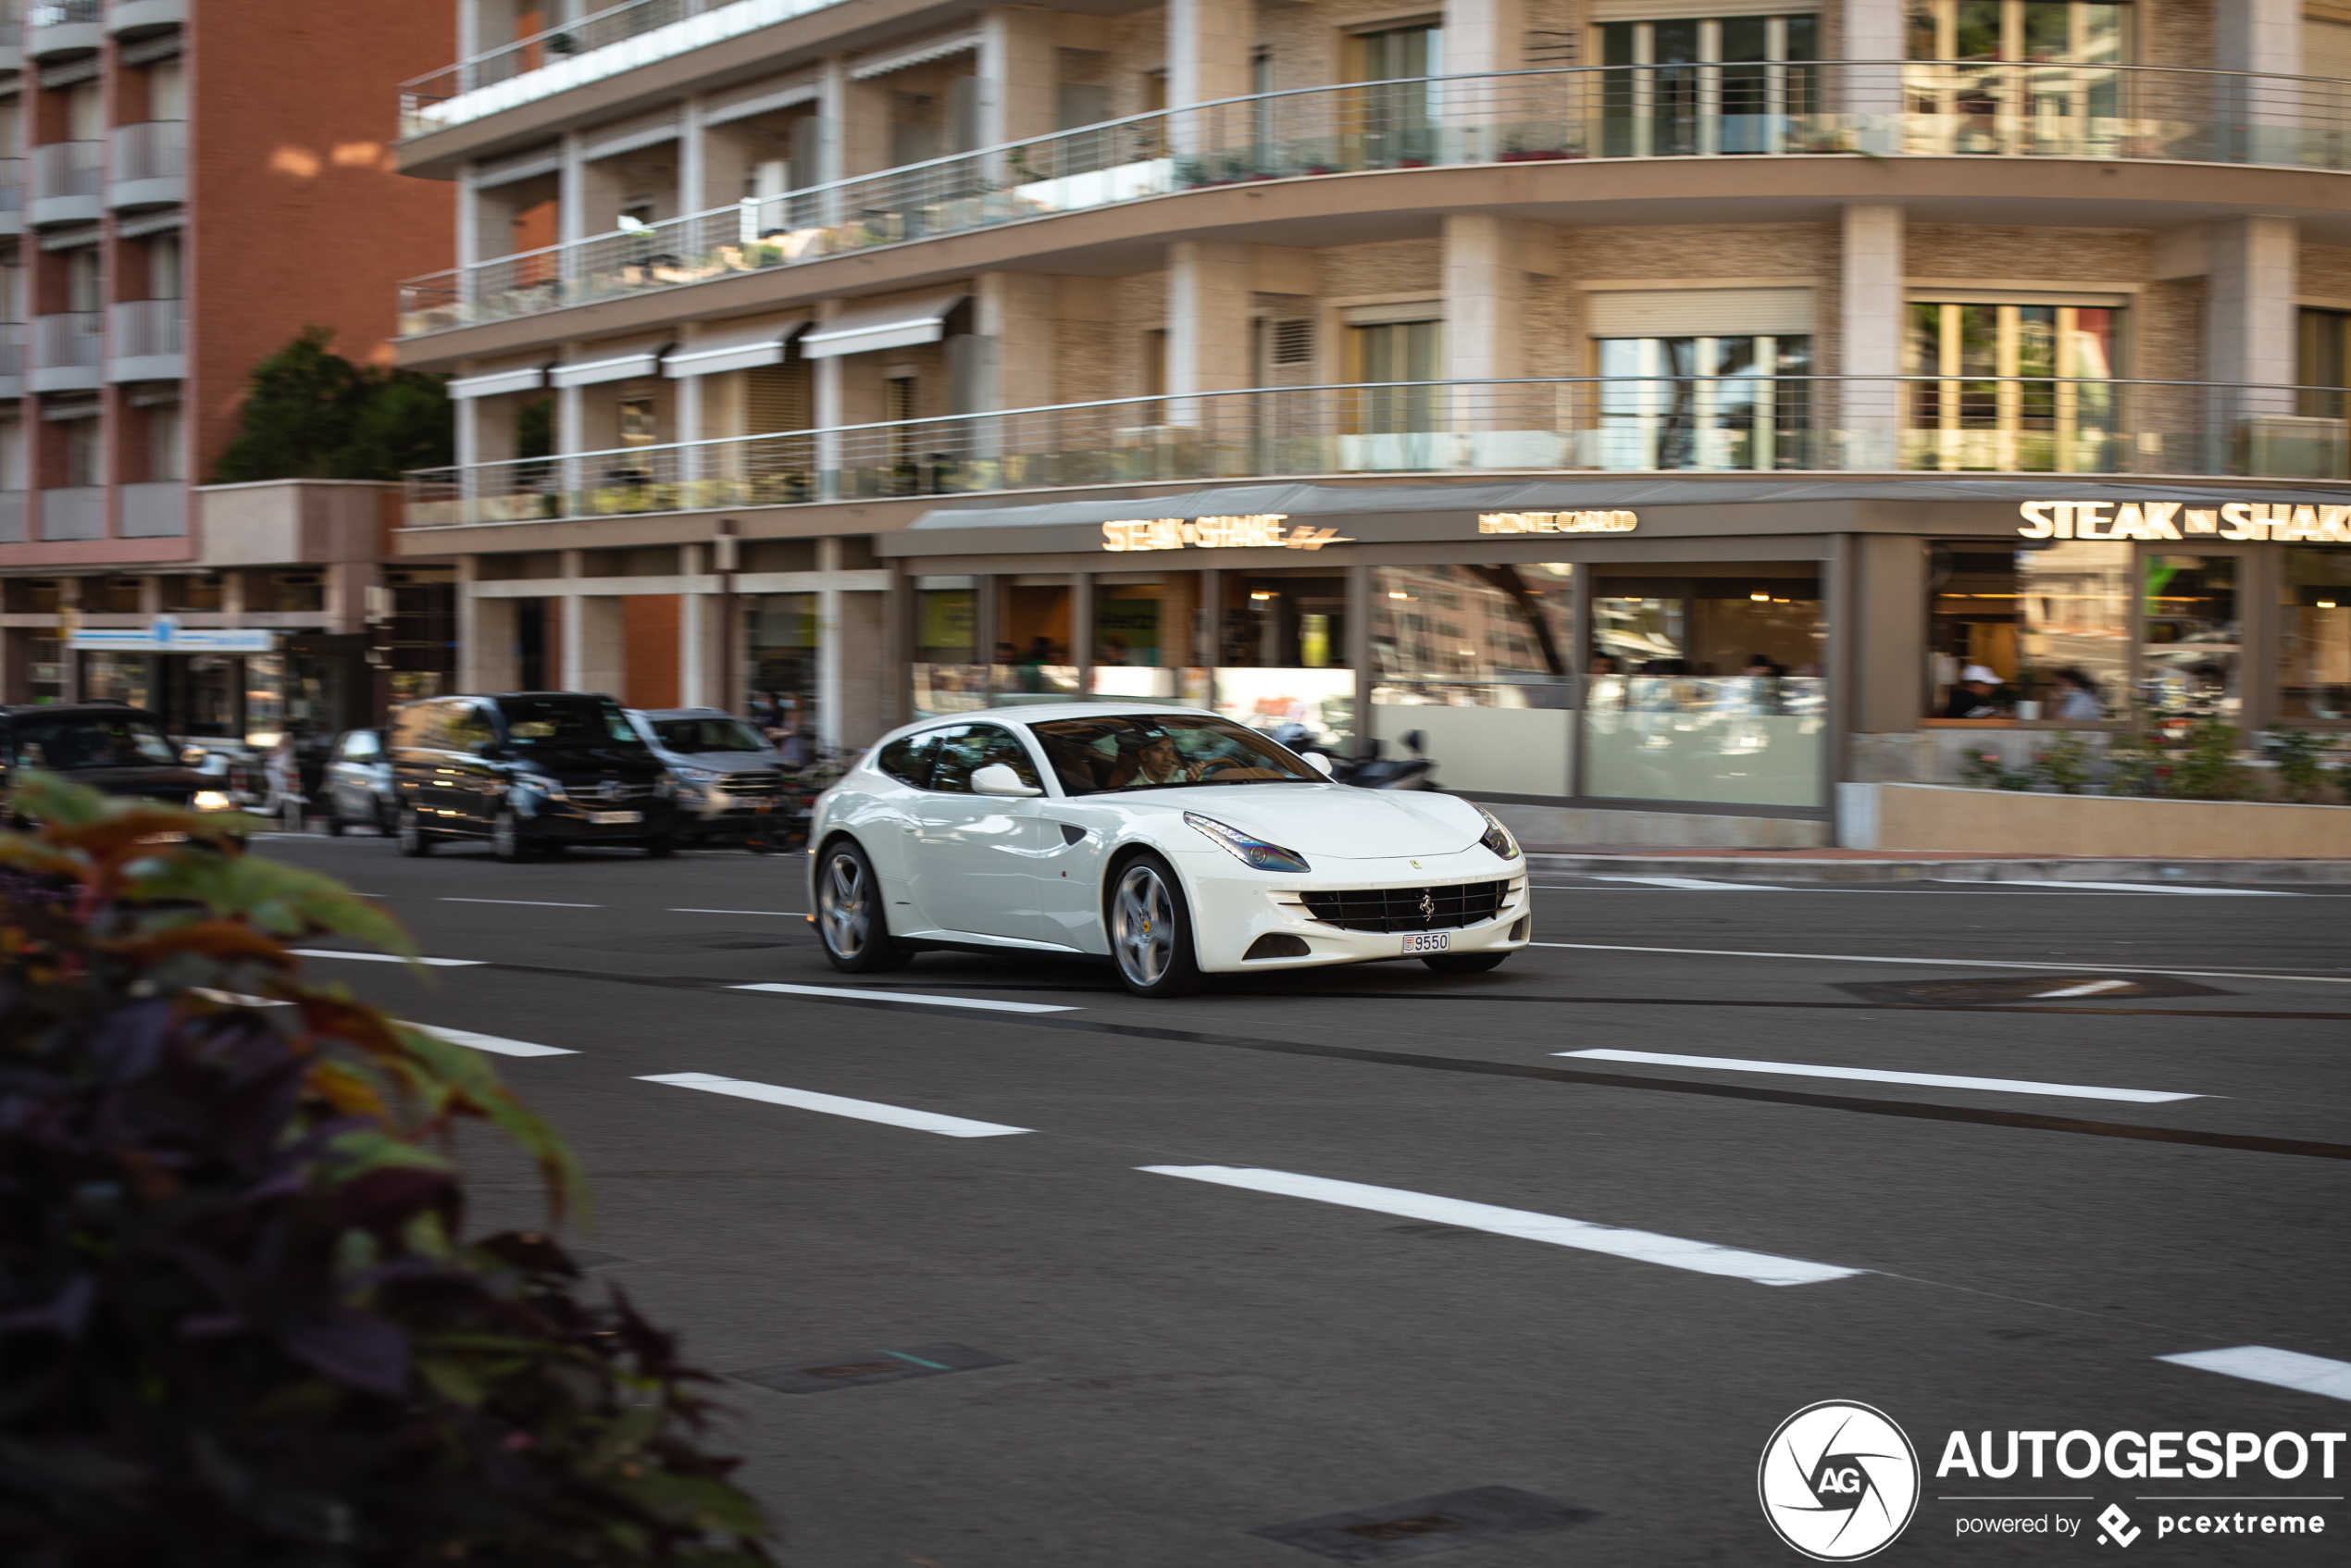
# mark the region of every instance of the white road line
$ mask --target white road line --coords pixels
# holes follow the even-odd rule
[[[516,905],[538,907],[602,908],[602,904],[506,899],[497,899],[443,896],[440,902],[454,902],[487,904]]]
[[[2036,999],[2065,998],[2096,995],[2130,988],[2134,982],[2119,979],[2108,979],[2034,993]]]
[[[225,1004],[257,1008],[292,1006],[292,1002],[278,999],[270,999],[202,987],[190,987],[190,994]]]
[[[727,989],[821,997],[844,997],[1026,1014],[1038,1014],[1081,1010],[1071,1006],[926,995],[905,992],[774,983],[756,983],[733,986]]]
[[[2160,1361],[2351,1402],[2351,1363],[2261,1346],[2246,1346],[2157,1357]]]
[[[660,1083],[959,1138],[995,1137],[1027,1133],[1032,1129],[961,1118],[890,1105],[706,1074],[686,1073],[640,1076],[641,1081]]]
[[[395,954],[352,951],[305,949],[287,950],[298,956],[399,964],[412,962]],[[435,957],[421,957],[412,961],[425,966],[479,966],[489,962]]]
[[[1670,876],[1647,876],[1591,874],[1593,880],[1641,884],[1655,888],[1679,890],[1791,890],[1769,885]]]
[[[2082,1086],[2024,1080],[1798,1064],[1612,1049],[1588,1049],[1553,1053],[1561,1056],[1797,1076],[1840,1079],[2151,1103],[2205,1097],[2199,1094]]]
[[[721,915],[764,915],[806,919],[805,912],[785,912],[755,910],[688,908],[670,908],[667,913],[701,913]]]
[[[1936,956],[1897,957],[1738,950],[1705,950],[1651,946],[1533,941],[1528,946],[1559,949],[1648,952],[1686,955],[1751,957],[1828,962],[1851,962],[1908,964],[1914,967],[1955,966],[2035,970],[2081,970],[2086,968],[2120,974],[2150,974],[2190,977],[2313,981],[2322,983],[2351,984],[2351,977],[2317,976],[2279,971],[2245,970],[2201,971],[2172,967],[2128,966],[2084,959],[2066,964],[1971,960]]]
[[[2068,881],[2050,879],[2005,878],[2001,880],[2016,886],[2044,888],[2080,889],[2109,892],[2156,894],[2171,896],[2272,896],[2292,897],[2307,896],[2296,893],[2259,890],[2224,889],[2102,881]],[[1938,882],[1960,881],[1957,878],[1931,878]]]
[[[1818,1282],[1857,1275],[1866,1271],[1754,1252],[1648,1232],[1398,1189],[1258,1168],[1213,1166],[1150,1165],[1138,1168],[1147,1172],[1330,1203],[1604,1253],[1706,1274],[1742,1278],[1774,1286]]]
[[[452,1043],[488,1052],[516,1057],[531,1057],[579,1053],[575,1051],[404,1020],[406,1027],[427,1033]]]

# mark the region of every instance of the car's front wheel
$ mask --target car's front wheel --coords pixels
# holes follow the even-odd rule
[[[514,864],[529,859],[537,847],[522,830],[517,815],[511,806],[502,806],[493,820],[491,840],[493,857],[502,863]]]
[[[419,857],[430,854],[436,841],[434,837],[424,830],[419,813],[413,804],[400,806],[397,818],[397,842],[400,854],[410,857]]]
[[[827,849],[816,879],[816,923],[827,958],[838,969],[847,973],[884,972],[903,967],[914,954],[889,936],[879,886],[869,860],[858,844],[844,839]]]
[[[1191,994],[1202,986],[1188,907],[1173,868],[1156,855],[1142,855],[1124,865],[1110,896],[1109,918],[1112,952],[1123,982],[1133,994],[1154,998]]]

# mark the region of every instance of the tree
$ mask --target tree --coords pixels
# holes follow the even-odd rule
[[[394,479],[410,468],[447,466],[454,461],[454,417],[443,378],[407,370],[359,367],[330,351],[332,330],[314,325],[255,365],[241,413],[241,430],[216,464],[215,481],[230,483],[283,479]]]
[[[0,837],[0,1560],[23,1568],[412,1568],[466,1561],[516,1568],[766,1563],[757,1511],[700,1445],[706,1382],[616,1289],[592,1301],[572,1262],[547,1234],[525,1231],[466,1238],[462,1182],[440,1146],[464,1122],[497,1128],[534,1158],[557,1218],[578,1182],[567,1152],[474,1053],[389,1018],[336,986],[306,984],[287,943],[330,932],[414,956],[392,918],[323,876],[238,852],[234,820],[116,799],[28,772],[6,804],[41,828]]]

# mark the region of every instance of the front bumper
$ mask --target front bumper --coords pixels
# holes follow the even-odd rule
[[[1398,889],[1442,889],[1499,881],[1505,885],[1494,915],[1462,927],[1446,927],[1454,954],[1510,951],[1525,946],[1531,936],[1531,902],[1524,858],[1505,862],[1480,846],[1455,854],[1320,863],[1309,876],[1252,872],[1218,849],[1177,857],[1193,918],[1200,964],[1204,971],[1228,973],[1324,966],[1404,957],[1404,931],[1355,931],[1317,918],[1302,898],[1303,893]],[[1250,958],[1245,956],[1268,934],[1295,938],[1308,949],[1302,955]]]

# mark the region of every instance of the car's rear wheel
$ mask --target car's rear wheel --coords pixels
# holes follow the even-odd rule
[[[538,847],[522,830],[518,817],[511,806],[500,808],[493,821],[491,840],[493,857],[502,863],[514,864],[530,859]]]
[[[817,927],[827,960],[838,969],[847,973],[882,972],[902,968],[914,954],[889,936],[879,886],[868,858],[855,841],[843,840],[827,848],[816,879]]]
[[[1155,998],[1191,994],[1202,986],[1189,915],[1177,878],[1167,862],[1148,853],[1129,862],[1120,870],[1110,898],[1109,919],[1112,952],[1124,985],[1136,995]]]
[[[398,811],[396,836],[400,854],[410,857],[422,857],[431,853],[437,839],[423,828],[419,814],[413,804],[404,804]]]
[[[1462,975],[1486,972],[1499,966],[1510,954],[1506,952],[1486,952],[1424,955],[1422,962],[1434,972],[1444,975]]]
[[[338,810],[330,800],[324,821],[325,829],[329,836],[337,837],[345,836],[346,826]]]

